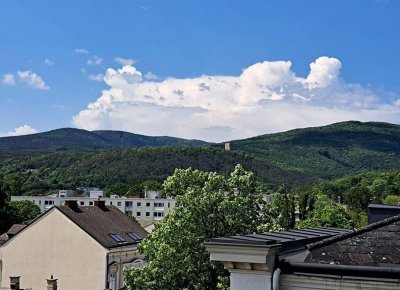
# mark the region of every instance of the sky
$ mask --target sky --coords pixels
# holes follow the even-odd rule
[[[312,126],[319,126],[346,120],[400,122],[400,1],[390,0],[261,0],[244,1],[232,0],[118,0],[114,1],[18,0],[0,0],[0,136],[24,135],[66,127],[72,127],[90,130],[122,130],[150,136],[169,136],[210,141],[224,141]]]

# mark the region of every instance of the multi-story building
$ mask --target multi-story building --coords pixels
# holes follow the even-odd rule
[[[116,195],[113,195],[109,197],[103,197],[104,195],[103,191],[90,192],[90,196],[74,196],[64,193],[67,191],[60,191],[59,195],[41,196],[11,196],[12,201],[28,200],[40,207],[41,212],[44,212],[54,206],[64,205],[66,200],[71,200],[76,201],[79,206],[93,206],[95,201],[99,199],[99,198],[104,201],[106,205],[112,205],[116,207],[121,211],[134,218],[143,226],[162,220],[175,206],[175,199],[170,197],[162,198],[160,192],[146,192],[145,197],[144,198],[134,197],[120,197]]]

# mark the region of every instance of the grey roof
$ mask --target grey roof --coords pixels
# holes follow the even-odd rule
[[[334,264],[339,265],[369,266],[382,267],[389,267],[400,266],[400,215],[398,215],[369,225],[360,229],[351,231],[347,233],[309,245],[309,254],[304,263]]]
[[[14,235],[21,231],[22,229],[26,227],[26,225],[22,224],[13,224],[9,230],[7,232],[8,235]]]
[[[311,228],[309,229],[292,230],[286,231],[265,233],[259,234],[252,234],[240,236],[223,237],[211,239],[207,244],[222,245],[253,246],[271,246],[280,244],[282,247],[281,252],[296,250],[300,248],[305,248],[306,245],[326,238],[336,236],[348,232],[349,230],[334,228]]]
[[[26,225],[20,224],[13,224],[10,229],[5,233],[0,236],[0,245],[1,245],[5,243],[11,238],[18,233],[23,229],[27,226]]]
[[[67,206],[56,206],[55,208],[59,210],[78,226],[102,245],[107,248],[111,248],[129,245],[136,244],[146,237],[147,233],[139,224],[115,207],[111,206],[97,207],[99,206],[80,206],[72,209]],[[116,234],[123,238],[126,242],[118,242],[111,237],[111,234]],[[135,240],[126,234],[131,232],[135,233],[142,239],[138,240]]]

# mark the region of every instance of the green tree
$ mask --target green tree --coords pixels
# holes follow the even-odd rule
[[[162,184],[160,182],[151,180],[149,180],[142,183],[142,186],[145,190],[149,190],[158,191],[162,189]]]
[[[216,289],[220,287],[227,287],[228,274],[221,263],[210,261],[204,243],[212,238],[225,236],[249,234],[257,231],[260,226],[268,221],[263,211],[265,204],[260,195],[242,193],[238,194],[236,189],[240,188],[244,191],[252,186],[252,175],[238,167],[229,178],[213,173],[207,173],[192,169],[178,170],[164,183],[164,190],[177,189],[177,203],[174,209],[139,246],[139,250],[143,253],[148,264],[145,268],[125,271],[128,289]],[[192,177],[194,182],[189,182]]]
[[[106,187],[105,190],[108,196],[112,195],[125,196],[128,192],[130,188],[129,189],[129,185],[126,184],[121,182],[118,182]]]
[[[23,190],[23,179],[20,174],[14,173],[16,174],[9,174],[4,176],[3,181],[2,187],[3,191],[9,199],[12,196],[20,195]]]
[[[301,221],[297,226],[299,228],[322,227],[352,228],[353,228],[353,222],[350,216],[346,213],[344,209],[341,205],[336,203],[329,199],[329,197],[325,195],[318,195],[317,199],[315,202],[314,209],[306,215],[306,219]]]
[[[387,195],[389,196],[385,196],[387,197],[383,199],[383,204],[388,205],[400,205],[400,196],[392,195]]]
[[[13,223],[26,224],[27,224],[37,217],[40,213],[40,208],[36,205],[29,201],[25,200],[23,201],[12,201],[8,202],[7,207],[7,211]]]

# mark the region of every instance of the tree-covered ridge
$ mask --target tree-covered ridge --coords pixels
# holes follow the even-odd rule
[[[153,147],[168,146],[198,146],[207,144],[207,142],[196,140],[189,140],[178,138],[164,136],[152,137],[121,131],[102,130],[98,131],[88,131],[80,129],[68,128],[63,128],[41,133],[21,136],[7,137],[0,138],[0,149],[1,155],[24,152],[27,153],[38,152],[45,152],[57,150],[87,150],[91,151],[129,147],[137,148],[149,146]]]
[[[400,126],[384,123],[343,122],[322,127],[299,129],[282,133],[266,135],[231,142],[232,151],[224,151],[222,144],[199,147],[173,147],[109,148],[101,147],[105,140],[113,140],[111,143],[135,145],[128,137],[135,134],[112,131],[84,132],[84,136],[94,142],[94,137],[100,140],[97,145],[100,150],[78,148],[68,143],[74,140],[82,137],[81,130],[73,129],[66,129],[47,132],[55,135],[62,134],[64,130],[72,130],[71,137],[63,145],[65,150],[30,151],[8,154],[0,148],[0,175],[18,185],[18,194],[43,194],[55,189],[83,186],[109,187],[117,183],[119,188],[136,188],[137,184],[147,180],[162,182],[177,168],[193,168],[226,174],[232,170],[238,162],[254,173],[258,181],[266,185],[265,189],[276,189],[280,184],[292,189],[298,186],[337,178],[351,174],[373,171],[395,170],[400,168]],[[139,142],[136,135],[137,146],[145,144]],[[142,137],[146,140],[153,137]],[[58,135],[57,140],[61,140]]]
[[[353,121],[333,124],[328,126],[311,128],[299,129],[281,133],[264,135],[242,140],[231,141],[231,147],[233,151],[242,151],[252,154],[257,157],[266,159],[285,170],[300,172],[311,177],[323,179],[332,179],[358,172],[398,169],[400,162],[400,126],[387,123],[369,122],[365,123]]]
[[[93,186],[104,188],[116,183],[134,184],[148,180],[162,182],[178,168],[187,168],[191,167],[205,171],[212,171],[226,175],[239,163],[252,170],[259,181],[273,188],[283,183],[293,185],[300,185],[309,180],[301,174],[284,171],[265,160],[252,157],[242,153],[227,152],[220,148],[200,147],[191,148],[187,147],[164,147],[154,148],[124,149],[100,152],[56,152],[42,155],[20,158],[10,158],[0,162],[0,173],[3,177],[5,184],[9,184],[8,194],[18,195],[23,194],[42,194],[52,190],[64,188],[74,188],[84,186]]]

